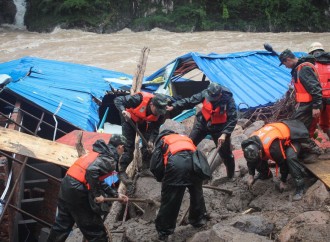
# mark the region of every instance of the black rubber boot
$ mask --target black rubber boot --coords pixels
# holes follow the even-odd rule
[[[235,168],[235,163],[233,155],[232,154],[229,158],[225,159],[224,158],[224,163],[226,167],[227,177],[228,179],[232,179],[234,178]]]

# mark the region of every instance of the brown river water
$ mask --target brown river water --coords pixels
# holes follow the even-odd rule
[[[317,41],[322,43],[326,50],[330,51],[330,32],[324,33],[295,32],[281,33],[256,33],[225,31],[182,33],[174,33],[158,29],[146,32],[131,32],[128,28],[114,34],[99,34],[77,30],[68,30],[56,29],[51,33],[38,33],[12,29],[8,27],[0,27],[0,63],[20,58],[26,56],[30,56],[54,60],[84,64],[121,72],[134,75],[143,46],[150,48],[145,75],[149,75],[165,65],[177,57],[192,51],[207,54],[211,52],[220,53],[227,53],[254,50],[263,50],[263,43],[270,43],[277,52],[289,48],[294,51],[307,51],[307,48],[312,42]]]

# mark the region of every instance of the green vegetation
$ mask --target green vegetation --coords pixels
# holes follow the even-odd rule
[[[194,31],[221,30],[232,30],[262,32],[304,31],[317,32],[330,32],[329,2],[325,0],[191,0],[155,1],[147,0],[34,0],[29,0],[28,8],[25,20],[29,30],[40,31],[49,31],[58,25],[64,28],[83,28],[90,31],[99,32],[114,32],[126,27],[130,28],[135,31],[148,30],[157,27],[173,31],[183,32]]]

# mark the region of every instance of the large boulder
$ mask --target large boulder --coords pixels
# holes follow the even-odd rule
[[[330,221],[329,214],[319,211],[308,211],[299,215],[291,220],[281,231],[278,238],[280,242],[302,241],[315,242],[328,242],[330,237],[330,227],[329,223]]]
[[[308,189],[304,197],[304,202],[307,203],[309,207],[315,208],[319,208],[324,205],[325,201],[327,201],[330,197],[329,192],[323,183],[319,180],[317,182]]]

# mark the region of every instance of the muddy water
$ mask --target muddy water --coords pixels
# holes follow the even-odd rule
[[[294,51],[306,51],[306,49],[312,42],[317,41],[322,43],[326,49],[330,51],[330,33],[311,33],[307,32],[285,33],[261,33],[227,32],[223,31],[219,32],[174,33],[158,29],[147,32],[134,33],[127,29],[113,34],[103,34],[103,35],[75,30],[67,30],[57,29],[50,33],[37,33],[20,30],[14,30],[8,27],[0,27],[0,63],[27,56],[31,56],[48,59],[71,62],[90,65],[102,68],[133,74],[136,69],[136,65],[140,57],[141,49],[146,46],[150,48],[150,51],[147,63],[146,75],[149,75],[177,57],[188,52],[194,51],[206,54],[211,52],[224,53],[253,50],[259,50],[263,49],[263,43],[267,42],[272,44],[275,50],[281,51],[288,47]]]

